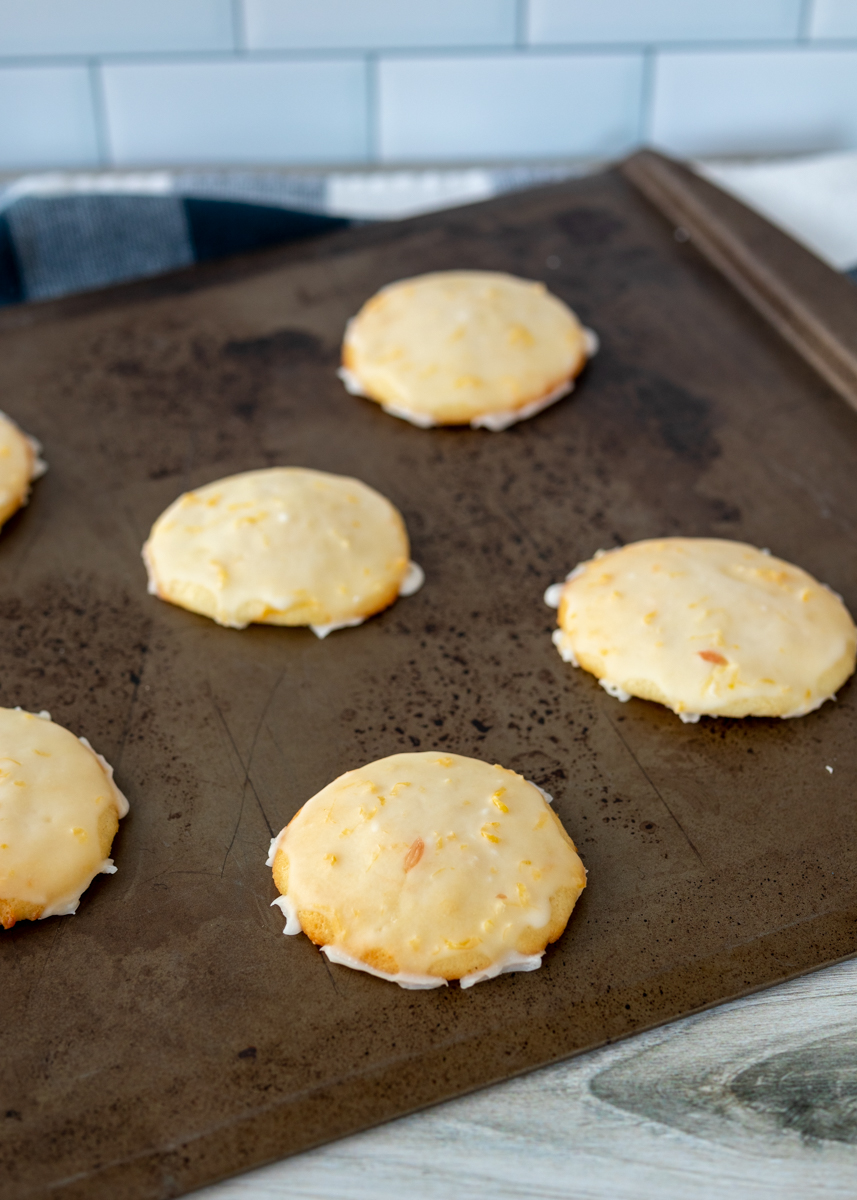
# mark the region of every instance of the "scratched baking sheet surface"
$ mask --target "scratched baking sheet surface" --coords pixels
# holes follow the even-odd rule
[[[0,539],[0,703],[47,710],[106,754],[132,804],[113,848],[119,874],[95,882],[75,917],[21,924],[1,936],[0,1158],[7,1197],[172,1197],[199,1185],[856,952],[855,687],[801,721],[680,721],[654,704],[613,701],[590,677],[562,664],[549,639],[554,615],[542,604],[543,589],[600,547],[660,534],[724,536],[767,546],[828,582],[857,610],[857,418],[619,177],[610,174],[379,230],[356,230],[244,268],[34,311],[10,310],[0,321],[1,405],[44,441],[51,470]],[[540,971],[477,986],[413,993],[329,964],[304,937],[285,939],[265,858],[269,839],[311,794],[344,770],[382,755],[413,748],[450,750],[504,763],[549,789],[590,870],[590,887]],[[234,471],[285,463],[356,475],[388,495],[404,513],[427,585],[366,625],[319,641],[304,630],[227,630],[147,596],[139,549],[152,520],[181,491]],[[506,433],[418,430],[345,393],[334,372],[345,319],[381,284],[415,272],[454,267],[492,268],[545,280],[601,335],[602,347],[571,398]]]

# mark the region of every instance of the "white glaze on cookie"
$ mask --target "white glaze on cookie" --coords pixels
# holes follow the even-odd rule
[[[399,587],[398,593],[399,597],[408,597],[416,593],[425,583],[425,574],[420,565],[412,561],[408,565],[408,569]],[[337,622],[324,625],[314,624],[310,626],[313,633],[320,639],[324,639],[331,633],[344,628],[356,627],[364,623],[364,618],[359,617],[349,620]]]
[[[278,879],[278,854],[288,863],[285,893],[277,902],[289,918],[286,932],[296,932],[296,922],[329,952],[330,958],[408,986],[435,986],[438,980],[463,977],[473,983],[508,970],[535,970],[548,941],[558,937],[585,882],[585,872],[573,845],[549,805],[547,793],[505,768],[452,754],[429,752],[394,755],[343,775],[311,799],[271,844],[268,861]]]
[[[406,990],[425,990],[448,985],[448,981],[444,978],[401,972],[394,974],[378,969],[351,955],[334,945],[321,946],[321,951],[331,962],[370,974],[374,976],[396,984]],[[284,932],[288,933],[288,926]]]
[[[469,423],[471,428],[483,428],[493,432],[501,432],[515,424],[534,417],[573,391],[574,383],[571,379],[560,384],[550,393],[519,408],[508,411],[481,414],[472,418]]]
[[[411,577],[407,534],[400,514],[385,497],[358,480],[301,468],[273,468],[225,478],[180,496],[155,523],[142,553],[149,573],[149,590],[164,599],[214,618],[218,623],[241,629],[252,622],[282,625],[310,625],[320,638],[337,629],[354,625],[391,604]]]
[[[409,564],[407,572],[399,587],[399,595],[403,597],[409,597],[415,594],[422,588],[425,582],[425,573],[420,565],[412,561]]]
[[[796,717],[815,710],[836,691],[854,670],[857,630],[840,598],[802,569],[746,544],[718,539],[669,538],[636,543],[598,555],[575,570],[561,589],[558,624],[552,638],[563,658],[596,675],[604,689],[622,701],[633,695],[663,703],[690,724],[704,715]]]
[[[86,741],[52,722],[48,713],[32,714],[19,709],[0,708],[0,900],[37,906],[41,918],[75,913],[81,896],[97,873],[115,873],[111,858],[105,856],[101,826],[106,809],[113,808],[117,819],[126,815],[129,803],[113,782],[113,769]]]
[[[540,411],[571,391],[572,381],[598,346],[593,332],[584,329],[569,308],[541,284],[497,272],[451,271],[425,275],[388,285],[370,299],[346,327],[340,376],[349,392],[375,400],[389,413],[423,428],[447,424],[463,424],[499,431]]]
[[[325,624],[310,624],[311,631],[321,640],[325,638],[331,633],[343,629],[356,627],[364,623],[364,617],[358,617],[353,619]]]

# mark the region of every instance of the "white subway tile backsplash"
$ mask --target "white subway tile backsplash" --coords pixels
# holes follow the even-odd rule
[[[647,138],[678,154],[776,154],[857,146],[857,0],[433,0],[425,5],[396,0],[0,0],[0,168],[94,164],[108,152],[116,164],[189,163],[356,163],[373,158],[404,163],[616,156]]]
[[[857,49],[798,49],[730,52],[660,53],[656,61],[650,136],[655,145],[680,155],[782,154],[857,147]]]
[[[98,146],[89,73],[86,67],[39,66],[35,67],[9,67],[0,69],[0,169],[8,170],[63,166],[88,166],[98,162]]]
[[[379,65],[379,135],[381,159],[392,161],[526,158],[572,156],[609,156],[621,153],[636,142],[642,90],[642,55],[507,55],[478,57],[385,59]]]
[[[102,54],[231,50],[233,46],[231,0],[61,0],[0,0],[0,56],[27,55],[95,55]]]
[[[398,47],[512,46],[516,35],[516,0],[434,0],[426,4],[407,3],[402,0],[244,0],[246,38],[248,47],[259,49],[338,49],[347,48],[378,49]]]
[[[810,28],[810,36],[814,38],[846,38],[857,39],[857,0],[813,0]]]
[[[165,64],[112,65],[104,68],[104,91],[111,148],[116,164],[255,162],[335,162],[363,160],[367,153],[367,99],[366,66],[360,60],[292,62],[236,61]]]
[[[796,38],[799,31],[801,0],[654,0],[529,0],[528,40],[533,43],[618,43]]]

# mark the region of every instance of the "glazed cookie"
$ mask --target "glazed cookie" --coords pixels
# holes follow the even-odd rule
[[[34,714],[17,709],[0,708],[0,924],[8,930],[19,920],[74,914],[82,895],[97,874],[116,872],[109,854],[119,819],[127,814],[128,803],[113,781],[113,769],[85,741],[51,721],[49,713]]]
[[[310,799],[272,842],[268,862],[281,897],[274,901],[287,916],[286,934],[306,933],[331,960],[411,988],[435,987],[455,978],[465,987],[508,971],[537,969],[547,945],[560,937],[587,878],[572,842],[540,789],[504,767],[452,754],[423,752],[393,755],[344,774]]]
[[[805,571],[746,544],[726,540],[678,537],[634,543],[599,555],[575,568],[565,583],[548,588],[545,602],[560,609],[553,639],[563,659],[592,673],[609,693],[624,701],[634,696],[662,703],[690,723],[702,715],[796,717],[813,711],[833,695],[854,670],[857,630],[841,599]]]
[[[356,625],[422,585],[422,571],[409,560],[409,542],[402,516],[387,499],[359,480],[306,469],[283,467],[252,471],[222,479],[180,496],[156,521],[142,552],[149,576],[149,591],[172,603],[212,618],[221,625],[243,628],[252,622],[288,626],[309,625],[320,638],[337,628]]]
[[[48,469],[41,458],[41,446],[36,440],[23,433],[12,419],[0,411],[0,526],[28,500],[31,483]]]
[[[582,327],[574,313],[542,284],[496,272],[450,271],[424,275],[390,284],[373,296],[347,326],[342,353],[341,378],[350,392],[377,401],[387,412],[423,427],[467,424],[499,431],[540,411],[572,390],[574,379],[597,346],[595,336]]]

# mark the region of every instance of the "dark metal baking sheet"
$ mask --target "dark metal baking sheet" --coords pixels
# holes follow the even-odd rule
[[[857,606],[857,417],[617,172],[392,226],[333,235],[310,246],[75,301],[10,310],[0,318],[0,404],[44,441],[50,471],[0,537],[0,703],[48,710],[111,759],[132,806],[114,845],[119,874],[96,881],[74,917],[20,924],[0,937],[0,1166],[5,1197],[166,1197],[857,952],[855,686],[803,720],[703,721],[687,726],[653,703],[619,703],[557,657],[542,590],[598,548],[648,536],[680,533],[745,539],[803,565]],[[326,962],[305,938],[284,938],[265,857],[268,840],[310,795],[346,768],[395,751],[437,747],[498,761],[547,786],[590,871],[590,887],[542,969],[473,988],[411,993]],[[147,596],[139,550],[152,519],[182,490],[234,471],[289,463],[356,475],[387,494],[404,512],[427,585],[366,625],[319,641],[304,630],[227,630]],[[345,393],[334,374],[344,321],[379,285],[414,272],[453,267],[493,268],[547,281],[601,336],[602,348],[570,398],[507,433],[416,429]]]
[[[683,164],[651,150],[641,150],[621,164],[622,173],[676,226],[679,236],[693,244],[787,342],[856,410],[857,406],[857,313],[852,282],[844,275],[839,275],[801,244]]]

